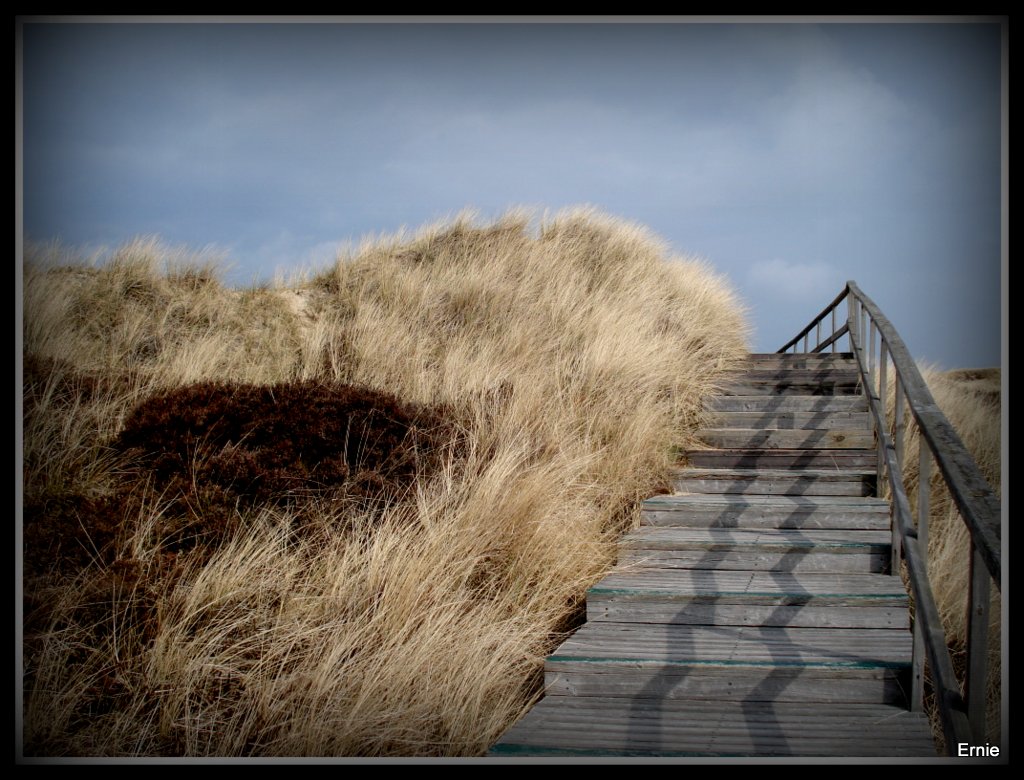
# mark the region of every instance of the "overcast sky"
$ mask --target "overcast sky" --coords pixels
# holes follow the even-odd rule
[[[153,233],[170,243],[224,248],[234,267],[228,281],[242,283],[333,256],[336,245],[429,222],[472,206],[489,218],[516,204],[551,210],[586,203],[649,226],[680,254],[701,256],[729,278],[751,311],[757,350],[775,351],[854,278],[891,318],[915,356],[953,368],[999,364],[1000,29],[997,23],[901,24],[76,24],[29,23],[24,26],[24,230],[28,240],[54,239],[90,250]]]

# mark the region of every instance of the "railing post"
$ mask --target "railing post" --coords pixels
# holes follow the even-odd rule
[[[897,463],[900,469],[901,480],[902,478],[902,472],[904,457],[904,433],[905,427],[904,414],[902,398],[902,385],[899,372],[894,370],[894,425],[893,429],[895,442]]]
[[[868,313],[862,303],[859,304],[860,321],[858,331],[858,342],[861,353],[862,361],[866,359],[867,353],[865,347],[865,341],[869,336],[868,324],[869,318]],[[869,378],[870,380],[870,365],[866,364]]]
[[[821,342],[821,320],[819,319],[816,325],[816,344],[815,351],[817,352],[820,346]]]
[[[876,494],[881,496],[882,492],[881,487],[883,483],[885,460],[885,434],[888,430],[886,406],[887,394],[887,352],[884,339],[880,339],[879,358],[879,396],[880,413],[883,426],[878,432],[877,484]],[[892,475],[894,479],[900,475]]]
[[[917,531],[918,547],[921,552],[921,563],[922,573],[927,578],[928,558],[928,525],[930,489],[930,454],[923,435],[919,437],[919,477],[917,507]],[[915,612],[913,632],[911,710],[916,711],[923,710],[924,692],[924,667],[926,652],[924,643],[923,624],[915,604]]]
[[[836,309],[837,308],[833,307],[831,313],[832,335],[834,335],[836,331]],[[831,346],[831,352],[834,353],[837,351],[837,345],[836,340],[833,340]]]
[[[848,331],[849,351],[854,354],[856,347],[856,343],[860,340],[857,337],[857,328],[859,321],[859,314],[857,310],[857,300],[852,294],[847,297],[847,319]]]
[[[931,454],[923,434],[919,434],[919,476],[917,510],[917,537],[921,546],[922,566],[927,572],[928,564],[929,518],[930,508],[930,484]]]
[[[877,369],[875,361],[875,343],[877,333],[875,323],[871,319],[868,329],[868,355],[867,368],[869,379],[869,390],[874,394],[876,385]]]
[[[985,743],[986,725],[986,708],[988,652],[987,642],[989,618],[990,574],[972,538],[970,545],[970,582],[968,598],[968,622],[967,673],[965,689],[968,719],[974,741],[979,745]]]

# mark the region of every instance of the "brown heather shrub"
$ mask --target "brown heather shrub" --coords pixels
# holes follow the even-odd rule
[[[326,497],[341,501],[342,496],[379,502],[399,494],[418,479],[426,480],[440,462],[440,448],[452,440],[453,428],[437,412],[411,405],[373,389],[306,381],[262,386],[218,383],[204,383],[156,392],[132,411],[113,444],[155,488],[172,499],[164,514],[189,515],[189,521],[179,528],[160,528],[164,548],[177,551],[207,541],[219,542],[231,534],[244,513],[261,506],[292,507]]]

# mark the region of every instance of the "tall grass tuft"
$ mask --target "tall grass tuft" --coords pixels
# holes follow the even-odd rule
[[[934,462],[929,475],[929,515],[928,574],[956,670],[962,681],[966,672],[967,627],[970,549],[969,533]],[[925,364],[920,370],[937,404],[955,429],[997,495],[1000,491],[1001,444],[1000,379],[999,369],[943,371]],[[1001,745],[1001,595],[994,585],[991,592],[989,639],[989,684],[987,694],[986,730],[988,741]],[[908,424],[902,461],[904,482],[915,518],[918,504],[920,436],[916,425]],[[937,739],[942,739],[935,703],[931,702],[931,715]],[[893,387],[890,382],[888,408],[893,409]]]
[[[39,524],[52,516],[91,519],[104,538],[76,537],[87,553],[35,565],[26,579],[25,750],[38,755],[473,755],[482,753],[539,695],[542,659],[578,617],[583,593],[612,563],[617,536],[637,522],[638,501],[664,485],[673,445],[687,445],[701,420],[702,401],[746,351],[744,314],[728,287],[704,263],[673,257],[644,229],[585,209],[532,220],[518,211],[486,224],[467,214],[416,233],[371,241],[287,287],[230,290],[204,260],[194,264],[151,241],[131,243],[100,267],[28,259],[25,274],[25,354],[36,368],[26,374],[26,500]],[[265,386],[303,382],[371,388],[444,417],[454,442],[432,466],[382,488],[374,501],[327,493],[303,502],[238,502],[229,536],[195,547],[170,546],[161,529],[182,526],[173,514],[204,511],[145,476],[144,459],[114,446],[131,412],[149,397],[197,382]]]

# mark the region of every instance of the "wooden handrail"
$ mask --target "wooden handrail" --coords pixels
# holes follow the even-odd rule
[[[827,307],[790,341],[777,351],[780,353],[784,353],[791,347],[797,346],[798,342],[810,333],[810,331],[814,328],[845,299],[849,290],[845,288]],[[817,347],[816,349],[810,351],[820,351]]]
[[[805,352],[820,352],[846,335],[857,365],[874,423],[878,453],[878,486],[887,477],[892,499],[893,564],[901,557],[906,561],[915,607],[912,709],[921,707],[923,656],[928,658],[947,747],[953,755],[959,742],[984,743],[989,583],[1001,589],[1001,548],[1000,503],[957,433],[938,407],[901,337],[879,307],[850,280],[841,293],[794,338],[777,351],[783,353],[803,342]],[[940,474],[970,534],[970,575],[968,587],[968,654],[966,692],[961,694],[930,584],[927,566],[927,509],[929,501],[928,471],[932,458],[938,465]],[[920,432],[919,516],[916,528],[901,471],[904,401],[909,408]],[[894,434],[890,434],[885,406],[890,358],[895,374]],[[848,311],[841,327],[836,327],[836,309],[846,299]],[[811,331],[815,332],[815,348],[810,348]],[[831,329],[826,323],[824,339],[822,324],[830,317]]]

